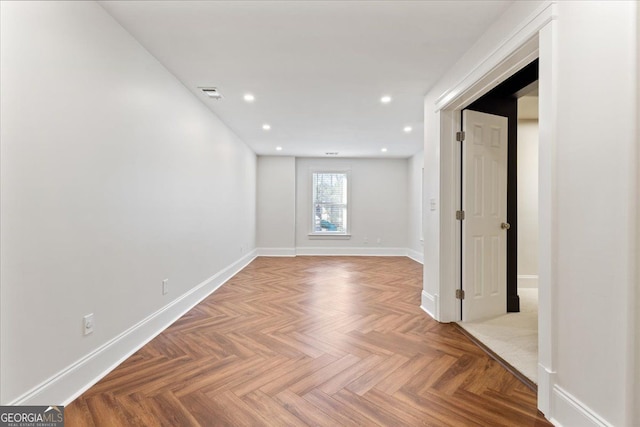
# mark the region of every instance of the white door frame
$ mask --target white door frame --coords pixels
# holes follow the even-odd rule
[[[543,5],[488,57],[466,76],[461,82],[444,93],[436,102],[435,107],[440,119],[440,266],[439,297],[435,306],[439,322],[459,321],[461,317],[460,303],[455,298],[455,290],[459,286],[461,275],[460,265],[461,241],[459,222],[455,218],[455,212],[459,209],[461,165],[460,144],[455,142],[455,132],[461,129],[461,110],[508,78],[536,58],[540,58],[539,73],[539,229],[539,301],[538,408],[550,417],[552,389],[554,383],[555,367],[553,350],[556,342],[554,323],[557,317],[554,302],[556,275],[555,263],[557,247],[554,219],[556,215],[555,146],[556,140],[555,107],[557,98],[556,59],[557,15],[555,3],[551,2]]]

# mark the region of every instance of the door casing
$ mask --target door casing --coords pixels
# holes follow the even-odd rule
[[[551,3],[541,7],[539,13],[522,23],[522,27],[493,52],[459,83],[450,87],[435,103],[435,110],[438,115],[439,163],[440,167],[439,186],[440,211],[438,218],[439,233],[438,250],[438,280],[433,311],[440,322],[459,321],[461,313],[460,305],[454,294],[460,282],[460,227],[455,215],[460,198],[459,144],[455,142],[455,132],[460,129],[460,111],[469,105],[535,59],[540,58],[539,93],[540,102],[539,194],[539,273],[538,408],[546,414],[550,414],[552,391],[555,382],[555,363],[554,348],[557,341],[557,333],[554,327],[557,308],[553,306],[556,290],[550,285],[558,280],[554,261],[557,251],[557,227],[553,220],[556,216],[557,206],[555,167],[555,149],[557,130],[554,116],[557,103],[557,47],[555,42],[558,32],[556,4]]]
[[[530,39],[512,54],[509,58],[494,69],[495,76],[490,74],[462,92],[457,97],[442,105],[440,109],[441,168],[440,197],[440,218],[441,252],[439,298],[437,310],[439,321],[445,322],[460,321],[462,317],[461,306],[455,295],[461,281],[461,227],[454,214],[460,208],[461,192],[461,148],[454,135],[462,128],[461,112],[476,101],[539,57],[538,44],[538,36]]]

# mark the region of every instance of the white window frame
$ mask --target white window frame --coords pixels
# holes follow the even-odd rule
[[[333,168],[310,168],[309,179],[310,197],[308,205],[310,210],[309,215],[310,223],[309,227],[310,231],[308,235],[310,239],[350,239],[351,221],[352,217],[351,212],[351,169]],[[315,231],[315,206],[313,182],[313,175],[317,173],[336,173],[345,174],[347,179],[347,184],[346,189],[347,193],[346,210],[346,228],[343,232],[331,231]]]

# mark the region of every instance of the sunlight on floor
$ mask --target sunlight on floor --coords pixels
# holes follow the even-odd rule
[[[520,297],[521,313],[507,313],[509,314],[478,322],[459,322],[462,327],[532,381],[537,384],[538,327],[538,290],[534,288],[525,288],[517,290]]]

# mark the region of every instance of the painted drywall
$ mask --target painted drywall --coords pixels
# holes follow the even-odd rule
[[[635,2],[560,2],[557,45],[558,64],[557,85],[557,147],[556,151],[558,248],[557,273],[558,340],[557,345],[557,384],[575,397],[612,425],[631,425],[629,416],[634,405],[627,393],[627,382],[633,379],[628,370],[630,317],[628,299],[634,284],[632,274],[634,263],[632,252],[634,241],[630,226],[633,222],[635,167],[635,101],[629,94],[635,89]],[[596,25],[604,32],[598,36],[588,31]]]
[[[518,288],[524,287],[529,288],[536,288],[538,283],[538,145],[538,120],[518,120],[517,181],[517,210],[518,214],[517,259]]]
[[[264,254],[277,255],[295,255],[295,209],[296,187],[295,183],[296,169],[296,162],[295,157],[285,156],[259,156],[257,164],[257,245]]]
[[[1,2],[1,230],[1,398],[3,405],[16,399],[244,256],[255,247],[255,210],[256,156],[216,117],[149,54],[95,2]],[[90,312],[95,316],[94,333],[83,337],[82,318]],[[169,278],[169,294],[161,295],[161,280]]]
[[[422,223],[423,211],[429,207],[424,201],[423,192],[424,187],[423,182],[424,152],[421,151],[408,159],[408,219],[407,226],[408,230],[407,243],[408,252],[409,256],[418,261],[423,263],[424,253],[423,225]]]
[[[540,224],[541,235],[551,235],[552,257],[551,281],[545,284],[551,303],[540,309],[549,325],[541,329],[552,336],[541,336],[541,369],[549,374],[538,390],[552,401],[545,407],[546,415],[561,425],[634,425],[632,414],[640,396],[634,394],[631,348],[640,331],[634,329],[630,300],[636,283],[633,276],[637,260],[633,250],[635,244],[637,159],[635,155],[636,102],[632,96],[637,81],[636,56],[637,2],[576,2],[557,2],[552,7],[552,20],[542,26],[540,54],[541,77],[540,84],[541,113],[540,130],[542,183],[548,184],[553,194],[540,205],[550,217]],[[440,162],[446,147],[440,144],[440,113],[435,111],[436,100],[457,85],[489,56],[508,45],[510,38],[528,22],[535,22],[536,13],[546,7],[545,2],[514,2],[511,7],[425,98],[425,171],[429,171],[427,195],[449,203],[447,189],[440,187],[440,175],[451,165]],[[453,306],[455,301],[438,301],[438,292],[446,288],[446,277],[439,277],[444,265],[452,262],[455,254],[439,251],[447,244],[438,236],[443,217],[436,212],[425,217],[425,294],[430,295],[436,316],[440,316],[439,308]],[[542,142],[544,138],[545,164],[542,168]],[[543,101],[545,94],[552,98]]]
[[[296,158],[296,243],[298,254],[330,254],[334,248],[338,254],[392,254],[405,255],[407,246],[408,160],[404,159],[344,159]],[[313,169],[334,170],[350,170],[349,220],[351,238],[346,240],[326,239],[316,239],[309,236],[311,229],[311,216],[312,198],[311,173]]]
[[[638,147],[640,144],[640,54],[637,53],[640,48],[640,7],[636,7],[636,71],[636,145],[636,216],[635,228],[636,242],[635,250],[636,254],[635,279],[636,283],[635,290],[635,305],[632,305],[631,311],[635,314],[635,329],[629,332],[631,339],[635,341],[635,366],[633,374],[633,378],[634,390],[632,391],[636,402],[640,401],[640,335],[640,294],[640,150]],[[631,425],[640,425],[640,405],[635,405],[635,410],[634,419]]]

